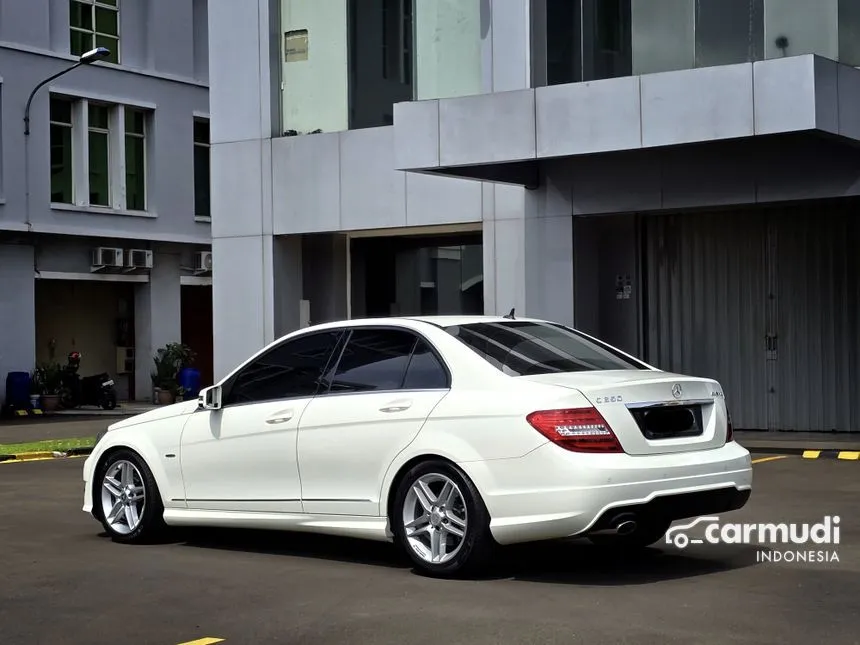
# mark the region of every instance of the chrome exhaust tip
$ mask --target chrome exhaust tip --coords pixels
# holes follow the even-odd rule
[[[627,535],[632,533],[636,531],[637,525],[636,521],[631,520],[626,520],[618,524],[616,528],[617,535]]]

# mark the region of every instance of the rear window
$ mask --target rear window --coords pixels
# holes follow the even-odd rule
[[[444,327],[447,332],[461,341],[503,372],[513,376],[521,376],[573,372],[609,370],[637,370],[648,369],[646,365],[630,359],[607,345],[594,341],[575,331],[561,325],[523,321],[471,323],[469,324]]]

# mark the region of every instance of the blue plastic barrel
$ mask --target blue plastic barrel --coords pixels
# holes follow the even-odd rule
[[[8,372],[6,380],[6,402],[12,405],[25,407],[29,405],[31,384],[31,378],[29,372]]]
[[[200,384],[201,378],[199,370],[192,368],[182,368],[179,373],[179,384],[185,391],[184,398],[187,399],[193,398],[198,396],[200,389]]]

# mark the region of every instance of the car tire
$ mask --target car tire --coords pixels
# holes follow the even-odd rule
[[[94,476],[93,508],[96,519],[100,521],[106,532],[115,542],[129,544],[150,542],[160,537],[166,528],[163,518],[164,507],[158,487],[151,470],[140,456],[131,450],[124,449],[112,453],[101,463]],[[142,489],[143,497],[139,497]]]
[[[593,544],[600,546],[629,550],[644,549],[662,540],[672,524],[671,520],[659,518],[640,523],[634,532],[624,535],[594,535],[589,537]]]
[[[489,514],[477,488],[460,469],[446,461],[434,460],[420,463],[409,470],[401,480],[396,492],[390,518],[392,530],[397,545],[412,561],[420,572],[433,577],[457,577],[480,572],[490,560],[496,546],[489,529]],[[417,486],[428,486],[435,499],[425,496],[423,503],[415,490]],[[414,527],[406,527],[410,517],[422,517],[421,512],[426,516],[426,533],[423,521]],[[435,543],[439,555],[439,547],[443,545],[447,552],[433,563],[433,547]],[[453,485],[453,495],[446,500],[440,498],[449,484]],[[431,510],[426,509],[428,501]]]

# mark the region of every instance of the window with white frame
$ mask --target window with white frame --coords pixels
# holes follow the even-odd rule
[[[110,50],[110,55],[104,59],[109,62],[116,63],[120,62],[119,0],[70,0],[70,51],[72,55],[78,56],[97,47],[105,47]]]
[[[147,135],[148,125],[152,116],[151,110],[108,102],[57,96],[52,96],[50,101],[51,203],[134,211],[148,210],[147,187],[148,172]]]
[[[195,217],[211,218],[210,195],[210,136],[209,119],[195,118],[193,133],[194,157],[194,199]]]
[[[62,97],[52,97],[50,101],[50,153],[51,175],[51,202],[69,204],[74,203],[73,182],[73,143],[72,130],[73,126],[72,113],[72,101]]]

